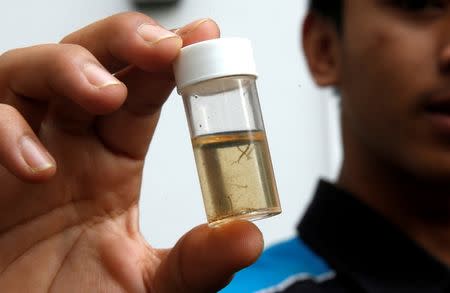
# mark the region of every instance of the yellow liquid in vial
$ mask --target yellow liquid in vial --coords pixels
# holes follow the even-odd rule
[[[200,136],[193,139],[193,145],[208,221],[213,226],[235,219],[256,220],[278,214],[281,210],[265,134],[262,130],[251,132],[237,132]]]

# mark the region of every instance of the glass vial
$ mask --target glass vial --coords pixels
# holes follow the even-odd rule
[[[248,39],[236,38],[221,38],[197,43],[183,48],[174,64],[174,71],[178,92],[182,95],[191,135],[192,143],[208,221],[213,226],[235,219],[256,220],[279,214],[281,210],[262,118],[255,81],[257,77],[251,44]]]

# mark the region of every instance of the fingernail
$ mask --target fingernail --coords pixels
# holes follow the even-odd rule
[[[164,40],[172,38],[176,39],[180,39],[178,35],[165,29],[161,27],[156,25],[147,24],[143,24],[138,27],[137,32],[141,37],[142,39],[151,45],[154,45]]]
[[[19,143],[22,157],[30,168],[33,173],[37,173],[54,167],[54,163],[50,156],[34,139],[29,136],[24,136],[20,139]]]
[[[199,27],[203,24],[213,20],[209,19],[211,18],[204,18],[206,19],[201,19],[187,25],[182,28],[176,30],[175,32],[180,36],[185,36],[193,32]]]
[[[85,65],[84,64],[83,71],[88,81],[94,86],[98,88],[103,88],[108,86],[121,84],[121,82],[111,74],[107,71],[96,64],[89,63]]]

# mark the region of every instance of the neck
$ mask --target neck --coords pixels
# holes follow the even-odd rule
[[[422,247],[441,262],[450,266],[450,218],[450,183],[445,186],[420,180],[412,175],[408,174],[387,161],[377,157],[366,148],[360,147],[356,144],[350,144],[344,129],[344,160],[337,184],[376,210],[392,223],[397,226]]]

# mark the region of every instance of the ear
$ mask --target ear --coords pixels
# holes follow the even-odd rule
[[[313,13],[309,13],[306,18],[303,27],[303,47],[306,57],[308,65],[314,79],[319,86],[337,86],[339,82],[339,74],[340,70],[339,61],[339,43],[340,39],[337,30],[331,22]]]

